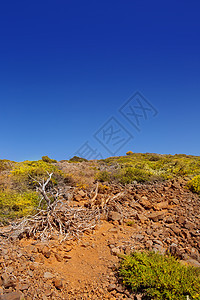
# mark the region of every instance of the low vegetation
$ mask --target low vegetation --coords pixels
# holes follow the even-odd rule
[[[112,157],[95,162],[88,162],[89,166],[86,173],[84,168],[74,173],[69,173],[61,163],[59,164],[56,160],[52,159],[47,156],[43,156],[41,160],[35,161],[14,162],[9,160],[0,160],[0,183],[1,199],[0,214],[6,216],[22,216],[29,212],[33,206],[35,206],[37,201],[34,200],[29,202],[30,199],[36,199],[36,194],[32,197],[35,192],[37,184],[36,180],[47,179],[50,173],[54,173],[49,184],[53,186],[68,185],[75,186],[81,189],[86,189],[88,185],[85,179],[90,177],[90,183],[97,181],[108,184],[112,182],[119,183],[124,185],[139,182],[141,183],[159,181],[180,177],[185,177],[188,181],[188,188],[194,192],[200,193],[200,157],[181,154],[171,155],[165,155],[146,153],[135,153],[128,151],[125,156],[117,157]],[[78,163],[87,162],[86,159],[75,156],[67,162]],[[19,199],[19,203],[24,202],[24,206],[20,204],[18,209],[13,203]],[[25,202],[30,207],[25,210]],[[72,164],[72,170],[75,170],[74,167]],[[25,201],[28,197],[28,202]]]
[[[12,169],[14,164],[16,163],[14,162],[9,160],[3,159],[4,160],[0,160],[0,172],[8,170],[11,170]]]
[[[48,157],[49,156],[43,156],[42,159],[44,162],[51,163],[57,163],[57,161]]]
[[[131,183],[135,181],[140,182],[152,182],[162,180],[170,179],[180,177],[184,177],[188,179],[192,179],[195,176],[200,174],[200,156],[194,156],[181,154],[171,155],[165,155],[145,153],[132,153],[129,151],[126,156],[116,157],[111,157],[100,161],[107,166],[107,170],[110,174],[109,178],[103,173],[98,175],[101,179],[105,181],[109,181],[116,180],[123,184]],[[109,168],[113,166],[117,164],[118,168],[109,171]]]
[[[192,180],[191,179],[188,183],[188,186],[190,190],[196,193],[200,194],[200,175],[195,176]]]
[[[52,179],[53,184],[56,185],[60,179],[64,178],[64,173],[51,163],[41,160],[37,161],[27,161],[21,162],[16,164],[11,172],[11,175],[10,175],[12,179],[20,189],[26,190],[28,188],[34,188],[34,179],[48,178],[48,173],[52,173],[52,171],[54,175]]]
[[[87,159],[76,156],[72,157],[69,161],[70,162],[76,163],[81,162],[87,162],[88,160]]]
[[[151,172],[137,168],[131,167],[124,167],[126,168],[122,168],[115,176],[115,179],[118,179],[120,183],[125,184],[133,183],[134,181],[141,182],[149,181],[151,177]]]
[[[39,203],[39,198],[37,193],[33,191],[25,192],[22,193],[9,190],[4,190],[6,191],[0,191],[0,223],[5,224],[9,221],[21,217],[34,213],[35,209]]]
[[[148,298],[145,299],[160,299],[177,300],[196,299],[200,299],[200,269],[189,266],[182,265],[178,260],[171,256],[165,256],[151,252],[134,252],[133,254],[124,257],[121,263],[120,270],[120,275],[123,281],[123,284],[133,292],[142,293]]]
[[[95,178],[97,181],[104,182],[110,182],[111,180],[111,175],[108,171],[104,170],[106,171],[101,171],[97,172]]]
[[[124,200],[124,185],[136,182],[145,183],[181,177],[187,179],[187,187],[193,192],[200,194],[200,157],[183,155],[167,155],[134,153],[130,150],[125,156],[108,158],[97,162],[88,162],[82,158],[75,156],[69,162],[78,164],[60,163],[44,155],[41,160],[35,161],[13,162],[6,160],[0,160],[0,224],[6,224],[15,219],[37,213],[37,223],[32,215],[24,224],[26,230],[30,228],[29,233],[37,237],[37,231],[40,236],[51,236],[52,229],[67,238],[73,236],[79,237],[88,229],[93,230],[100,219],[100,211],[108,212],[108,205],[113,208],[116,204],[116,199]],[[200,269],[181,264],[178,260],[171,256],[157,254],[153,252],[135,252],[122,258],[119,273],[122,282],[132,293],[142,293],[145,299],[166,299],[175,300],[200,299]],[[72,190],[76,190],[81,201],[88,197],[89,202],[82,206],[70,207],[65,197],[60,192],[67,184]],[[112,182],[118,183],[122,191],[112,196],[112,186]],[[126,226],[135,226],[135,220],[127,219]],[[91,179],[91,189],[87,191],[88,183],[84,178]],[[37,205],[42,209],[38,214]],[[40,196],[36,191],[37,186]]]
[[[21,217],[26,216],[34,212],[39,202],[39,197],[36,191],[37,184],[36,180],[47,179],[49,173],[53,173],[53,176],[51,180],[50,185],[56,185],[62,181],[67,183],[68,178],[67,174],[65,175],[57,166],[52,164],[53,160],[46,162],[47,159],[43,157],[43,159],[38,161],[27,161],[16,163],[4,160],[0,162],[1,169],[0,180],[0,222],[4,224],[7,221],[17,218]]]

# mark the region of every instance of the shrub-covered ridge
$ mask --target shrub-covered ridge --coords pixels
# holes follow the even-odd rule
[[[145,182],[159,180],[163,180],[175,178],[180,177],[186,177],[190,179],[196,175],[200,174],[200,156],[194,156],[181,154],[171,155],[165,155],[145,153],[132,153],[125,156],[117,157],[111,157],[100,161],[100,164],[104,164],[105,167],[104,170],[99,172],[98,177],[103,181],[104,177],[107,181],[115,180],[123,184],[131,183],[135,181],[140,182]],[[108,174],[105,176],[106,165]],[[111,168],[115,165],[116,167],[115,169]],[[105,173],[100,175],[103,171]]]

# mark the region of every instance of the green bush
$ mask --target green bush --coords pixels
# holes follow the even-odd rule
[[[15,166],[11,172],[11,177],[13,181],[17,184],[18,189],[20,189],[33,188],[35,187],[34,180],[35,179],[39,180],[43,179],[47,179],[49,177],[48,173],[53,173],[53,176],[51,181],[53,184],[57,184],[57,182],[61,179],[65,177],[62,171],[57,168],[57,166],[53,165],[42,160],[38,160],[40,161],[26,161],[18,163]]]
[[[9,219],[12,219],[25,216],[32,213],[37,205],[39,204],[39,197],[37,193],[32,191],[21,193],[9,190],[5,190],[7,191],[0,191],[0,221],[2,222]]]
[[[151,176],[150,172],[148,172],[142,169],[130,167],[126,167],[121,170],[120,170],[118,174],[115,175],[115,178],[119,180],[120,183],[125,184],[133,183],[135,181],[140,182],[144,182],[149,180]]]
[[[134,154],[124,156],[116,157],[112,157],[102,160],[108,167],[116,164],[121,167],[121,171],[116,174],[120,177],[124,177],[124,181],[122,178],[122,182],[131,182],[135,175],[136,175],[135,180],[140,181],[150,181],[154,178],[159,179],[170,179],[180,177],[192,178],[194,176],[200,174],[200,156],[182,155],[165,155],[150,153],[132,153]],[[127,173],[125,168],[137,169],[137,171],[131,170],[127,170]],[[128,174],[123,174],[123,169],[125,170],[124,172]],[[134,175],[134,172],[138,173]]]
[[[48,157],[49,156],[42,156],[42,161],[49,163],[57,163],[57,161]]]
[[[188,188],[192,191],[200,194],[200,175],[198,175],[193,178],[193,179],[188,182]]]
[[[104,182],[110,182],[111,178],[111,174],[107,171],[100,171],[96,174],[95,178],[97,181]]]
[[[148,156],[148,160],[151,161],[159,161],[161,158],[159,154],[152,154],[149,158]]]
[[[76,156],[72,157],[69,161],[70,162],[76,162],[74,163],[83,162],[87,162],[88,160],[84,158]]]
[[[151,299],[186,300],[188,295],[192,299],[200,299],[200,269],[189,266],[182,265],[178,260],[171,256],[165,256],[152,252],[136,252],[130,255],[125,256],[121,262],[119,273],[123,281],[123,284],[133,292],[142,293]]]

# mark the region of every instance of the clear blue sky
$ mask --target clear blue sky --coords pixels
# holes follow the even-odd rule
[[[87,140],[89,145],[104,157],[112,155],[122,155],[129,150],[136,152],[179,153],[199,155],[200,143],[199,135],[200,91],[200,1],[151,1],[147,0],[107,1],[42,1],[14,1],[1,1],[0,8],[0,99],[1,103],[0,118],[1,133],[0,144],[0,157],[18,161],[39,159],[44,154],[59,160],[70,158]],[[138,90],[158,114],[147,111],[146,119],[139,116],[140,132],[118,111]],[[122,125],[125,130],[119,143],[106,148],[113,138],[109,137],[108,131],[101,131],[103,126],[110,126],[106,130],[110,129],[121,134],[120,129],[114,128],[116,124]],[[119,145],[123,139],[125,144]]]

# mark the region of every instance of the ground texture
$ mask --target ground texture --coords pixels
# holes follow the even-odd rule
[[[100,189],[93,205],[102,204],[109,198],[106,208],[95,228],[86,230],[83,235],[60,243],[61,237],[57,235],[52,235],[50,240],[38,240],[32,237],[28,238],[24,235],[18,236],[11,226],[1,227],[0,232],[0,299],[11,300],[24,299],[28,300],[37,299],[114,299],[142,299],[142,295],[134,295],[124,288],[118,276],[117,270],[121,255],[127,254],[135,250],[153,250],[162,253],[168,252],[177,257],[185,264],[190,264],[200,267],[200,217],[199,208],[200,200],[198,195],[193,193],[186,188],[184,179],[173,180],[151,184],[130,184],[125,187],[115,184],[110,184],[108,189]],[[79,189],[74,192],[72,197],[66,201],[70,207],[82,207],[91,209],[91,199],[83,189]]]

